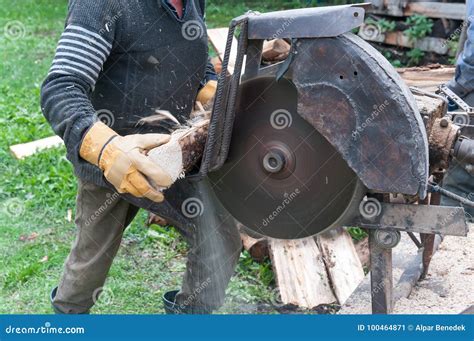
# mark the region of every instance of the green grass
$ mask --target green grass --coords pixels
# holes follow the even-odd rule
[[[68,210],[74,212],[76,185],[71,166],[65,158],[64,148],[45,151],[21,161],[16,160],[9,154],[8,145],[26,142],[52,135],[52,130],[41,114],[39,103],[40,87],[52,60],[56,44],[64,25],[67,4],[67,0],[0,0],[0,75],[0,202],[0,255],[2,265],[0,269],[0,313],[50,313],[48,293],[58,283],[63,264],[75,236],[74,224],[66,219]],[[186,246],[180,236],[172,229],[153,227],[159,233],[150,235],[145,224],[146,213],[142,211],[125,233],[123,244],[111,270],[106,286],[106,293],[94,309],[93,313],[163,313],[161,295],[164,291],[179,287],[185,264]],[[235,275],[229,286],[226,304],[221,312],[239,311],[239,305],[276,302],[273,278],[269,262],[258,264],[252,261],[247,253],[243,253]],[[240,15],[249,9],[264,11],[304,6],[310,2],[304,1],[241,2],[237,4],[222,1],[212,0],[208,2],[207,20],[210,27],[226,26],[232,17]],[[3,28],[18,25],[11,33],[19,39],[12,39]]]

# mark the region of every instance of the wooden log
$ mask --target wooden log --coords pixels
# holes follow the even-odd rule
[[[291,304],[306,308],[313,308],[323,304],[330,304],[338,301],[332,290],[328,274],[323,259],[322,255],[314,238],[310,237],[297,240],[289,240],[269,239],[270,249],[270,256],[277,283],[283,304]]]
[[[210,112],[202,110],[196,111],[191,114],[192,119],[188,120],[188,125],[182,126],[172,132],[170,142],[153,149],[148,152],[148,157],[154,162],[159,165],[166,165],[166,169],[174,183],[178,179],[184,177],[186,173],[193,169],[196,164],[201,160],[204,151],[210,120]],[[139,123],[155,124],[159,125],[162,120],[172,117],[169,113],[160,112],[159,114],[143,119]],[[152,183],[157,189],[162,190],[166,189]]]
[[[401,68],[396,70],[408,86],[415,86],[423,90],[433,92],[437,90],[438,86],[447,82],[453,78],[455,70],[454,66],[448,66],[438,64],[434,64],[421,67]]]
[[[416,40],[412,40],[401,31],[385,32],[381,32],[376,24],[369,23],[371,24],[362,24],[359,31],[358,35],[365,40],[395,46],[410,48],[417,48],[423,51],[436,53],[442,55],[450,54],[454,55],[456,51],[449,51],[449,44],[446,43],[446,39],[435,37],[426,37]]]
[[[264,42],[262,52],[262,60],[270,62],[276,62],[281,61],[287,58],[291,47],[289,43],[282,39],[275,39]]]
[[[257,239],[250,236],[244,232],[240,232],[241,240],[242,240],[243,248],[248,251],[250,255],[254,260],[258,262],[262,262],[265,258],[269,257],[269,251],[268,240],[265,238],[261,238]]]
[[[377,0],[373,3],[374,7],[368,9],[367,13],[395,16],[399,17],[410,16],[416,14],[421,14],[433,18],[442,18],[458,20],[464,20],[466,13],[466,5],[462,3],[426,2],[417,2],[411,1],[403,4],[399,1],[383,1]],[[384,3],[388,3],[385,7]]]
[[[168,224],[167,220],[162,217],[150,212],[148,214],[147,222],[147,226],[149,226],[153,224],[158,224],[156,225],[164,226],[168,225]]]
[[[353,243],[352,238],[346,230],[342,228],[335,228],[318,235],[317,239],[329,276],[335,295],[341,305],[344,303],[364,278],[364,273],[363,268]]]
[[[63,141],[58,135],[49,137],[30,142],[26,143],[13,145],[9,147],[11,154],[17,159],[22,159],[29,156],[33,155],[39,151],[56,147],[63,146]]]
[[[359,259],[362,265],[362,267],[366,269],[370,267],[370,255],[368,243],[368,237],[365,238],[359,241],[354,242],[354,246]]]
[[[236,222],[237,227],[239,231],[243,247],[247,251],[248,251],[252,258],[253,259],[258,262],[262,262],[265,258],[269,257],[269,249],[268,242],[267,238],[263,237],[259,238],[255,238],[249,235],[245,226],[238,222]]]

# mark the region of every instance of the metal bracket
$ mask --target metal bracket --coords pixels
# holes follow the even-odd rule
[[[463,207],[451,207],[439,206],[381,203],[377,201],[375,211],[370,215],[367,214],[370,203],[375,203],[374,198],[361,202],[360,216],[356,217],[351,225],[371,229],[392,230],[433,234],[438,234],[458,236],[467,236],[468,226],[465,220],[465,213]]]
[[[444,94],[456,104],[460,108],[464,111],[469,114],[473,114],[474,112],[474,108],[470,106],[450,89],[445,85],[440,85],[439,90],[439,91]]]

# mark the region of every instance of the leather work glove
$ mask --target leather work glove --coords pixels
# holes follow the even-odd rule
[[[200,102],[203,106],[207,106],[207,105],[211,104],[212,99],[213,100],[216,93],[217,85],[217,81],[213,80],[210,80],[210,81],[206,83],[204,87],[199,91],[197,96],[196,101]]]
[[[156,202],[162,202],[164,198],[163,194],[154,188],[147,179],[149,179],[154,186],[167,187],[173,183],[170,177],[160,166],[148,159],[145,153],[149,150],[159,146],[168,142],[171,136],[164,134],[138,134],[125,136],[121,136],[102,122],[97,122],[89,129],[84,138],[80,148],[80,156],[87,161],[99,167],[103,172],[106,179],[116,188],[119,193],[128,193],[136,197],[144,197]]]

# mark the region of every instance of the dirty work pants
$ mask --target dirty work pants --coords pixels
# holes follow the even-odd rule
[[[455,78],[456,82],[464,88],[468,92],[474,90],[474,21],[474,0],[468,0],[466,6],[467,4],[467,20],[466,24],[468,25],[466,33],[467,33],[467,38],[464,47],[463,52],[459,56],[456,65],[456,69]]]
[[[474,175],[468,172],[463,164],[453,160],[451,163],[443,182],[443,187],[448,190],[472,201],[474,201]],[[445,196],[441,196],[441,205],[446,206],[463,206],[466,214],[466,219],[471,222],[474,222],[474,208],[462,205],[457,201]]]
[[[52,303],[56,309],[64,313],[86,313],[93,305],[105,281],[113,260],[119,248],[124,230],[136,215],[138,208],[121,199],[114,191],[79,180],[76,214],[77,237],[65,264],[64,271],[55,296]],[[233,220],[216,199],[207,180],[192,182],[185,179],[174,184],[198,204],[202,214],[192,218],[197,227],[193,234],[186,233],[189,250],[186,269],[181,290],[176,297],[176,302],[182,306],[198,307],[197,311],[210,312],[222,305],[227,285],[233,273],[241,251],[241,243],[239,234]],[[157,307],[161,302],[161,297],[157,297]]]

